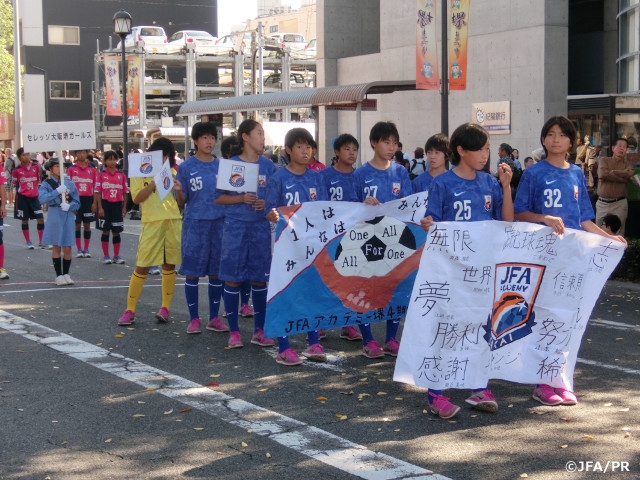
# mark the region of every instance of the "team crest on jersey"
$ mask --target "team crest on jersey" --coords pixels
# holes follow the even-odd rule
[[[401,184],[398,182],[393,182],[392,185],[392,192],[394,196],[398,196],[400,194]]]
[[[265,187],[266,185],[266,175],[259,175],[258,178],[258,186],[261,187]]]
[[[493,351],[529,335],[535,323],[534,305],[546,267],[541,265],[518,263],[504,263],[496,265],[495,272],[494,295],[493,309],[488,318],[487,324],[483,326],[485,333],[483,337]]]
[[[484,207],[486,211],[490,211],[492,206],[492,196],[490,195],[484,195]]]
[[[234,187],[242,187],[245,183],[245,166],[233,164],[232,166],[229,181],[230,185]]]
[[[577,201],[579,198],[579,190],[578,185],[574,185],[574,197]]]
[[[310,200],[314,201],[317,200],[317,195],[316,188],[310,188],[309,190],[309,194]]]

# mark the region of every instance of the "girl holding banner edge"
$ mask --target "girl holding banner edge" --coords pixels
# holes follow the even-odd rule
[[[595,217],[586,186],[586,180],[581,168],[566,161],[577,136],[573,122],[564,116],[553,116],[546,121],[541,130],[540,140],[547,157],[526,169],[520,181],[514,207],[516,220],[547,225],[553,229],[556,234],[562,235],[567,228],[582,230],[624,243],[626,249],[627,243],[623,237],[606,233],[592,221]],[[531,397],[545,405],[577,405],[577,399],[574,393],[562,388],[554,388],[549,385],[537,384]]]
[[[421,225],[426,231],[438,221],[472,221],[495,220],[514,221],[514,213],[510,185],[512,174],[510,167],[505,164],[499,165],[499,182],[491,175],[482,171],[489,159],[490,146],[488,133],[479,125],[467,123],[458,127],[450,137],[451,163],[455,168],[435,177],[429,187],[428,202],[425,218],[421,219]],[[457,414],[460,408],[443,395],[441,390],[429,389],[427,396],[431,412],[445,419],[450,418]],[[473,389],[472,395],[465,401],[480,411],[494,412],[498,411],[498,405],[490,390],[485,386]]]

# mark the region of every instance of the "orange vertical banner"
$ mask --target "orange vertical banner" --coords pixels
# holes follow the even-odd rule
[[[105,55],[104,59],[106,100],[106,115],[111,116],[122,116],[120,97],[119,59],[118,55]]]
[[[142,57],[139,55],[129,55],[127,58],[128,69],[127,88],[127,116],[135,116],[139,114],[139,96],[141,68]]]
[[[416,0],[417,4],[416,41],[416,89],[438,90],[440,86],[438,71],[438,65],[436,47],[436,0]]]
[[[466,90],[467,66],[468,38],[469,13],[471,0],[451,0],[449,46],[449,90]]]

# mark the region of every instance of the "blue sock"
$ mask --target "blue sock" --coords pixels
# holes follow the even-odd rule
[[[259,329],[264,330],[266,315],[267,287],[266,285],[262,286],[251,286],[251,294],[253,298],[254,314],[254,334]],[[248,294],[247,297],[248,300]]]
[[[480,388],[472,389],[472,393],[474,394],[480,392],[481,392],[487,389],[485,386],[484,388]]]
[[[212,319],[219,316],[220,304],[223,288],[223,282],[217,278],[209,277],[208,289],[209,309],[210,314],[208,318]]]
[[[363,344],[364,345],[366,345],[369,341],[373,341],[374,339],[371,330],[371,325],[367,323],[368,324],[363,324],[359,325],[359,329],[362,335],[363,339],[362,338]]]
[[[391,339],[395,339],[399,326],[399,321],[397,320],[388,320],[387,323],[387,330],[386,334],[385,343],[389,342]]]
[[[289,340],[287,336],[282,336],[284,337],[277,337],[278,343],[278,353],[281,353],[286,350],[290,348]]]
[[[252,288],[251,282],[247,280],[248,281],[244,281],[241,285],[240,295],[241,305],[244,304],[248,304]],[[254,302],[255,304],[255,300],[254,298]]]
[[[319,342],[319,336],[318,331],[311,331],[309,332],[308,333],[308,344],[309,346],[320,343]]]
[[[240,286],[231,286],[227,283],[224,286],[224,301],[227,314],[227,319],[229,326],[231,332],[239,331],[238,316],[238,307]]]
[[[434,396],[440,395],[442,394],[442,390],[439,390],[429,389],[427,393],[427,397],[430,404],[433,402],[434,398]],[[434,395],[429,395],[432,394]]]
[[[191,319],[199,318],[198,307],[198,278],[185,278],[185,296],[187,303],[189,314]]]

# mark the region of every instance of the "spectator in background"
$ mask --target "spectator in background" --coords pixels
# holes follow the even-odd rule
[[[529,156],[524,159],[524,169],[525,169],[533,165],[534,163],[533,157]]]
[[[3,163],[4,173],[5,171],[5,177],[7,181],[6,186],[7,199],[7,203],[13,204],[15,199],[13,190],[12,177],[12,171],[19,163],[17,156],[13,153],[11,148],[6,148],[4,154],[5,152],[5,159]]]
[[[425,172],[428,171],[428,167],[427,160],[425,156],[425,150],[421,147],[417,147],[414,152],[414,158],[411,162],[410,175],[411,180],[415,179],[416,177]]]
[[[317,144],[314,139],[312,145],[312,157],[311,161],[307,164],[307,168],[308,168],[317,172],[323,171],[326,167],[326,166],[317,160]]]

